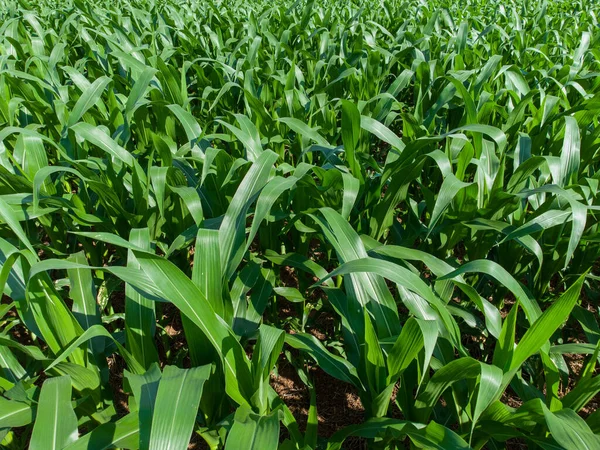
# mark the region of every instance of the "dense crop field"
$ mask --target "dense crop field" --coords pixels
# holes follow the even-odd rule
[[[185,449],[268,450],[366,448],[600,450],[599,291],[600,137],[600,3],[592,1],[498,0],[231,1],[205,0],[0,0],[0,433],[0,447],[8,449]]]

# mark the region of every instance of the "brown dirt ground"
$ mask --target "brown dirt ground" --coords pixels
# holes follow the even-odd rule
[[[346,383],[341,382],[331,377],[319,368],[311,367],[309,371],[316,390],[318,425],[318,433],[320,437],[327,438],[346,426],[361,423],[364,419],[364,409],[354,387]],[[310,396],[308,388],[302,383],[294,368],[289,362],[282,360],[279,365],[278,375],[271,374],[271,385],[290,409],[297,421],[301,432],[306,429],[307,420],[310,403]],[[352,449],[364,449],[366,444],[364,439],[356,438],[349,438],[343,448]]]

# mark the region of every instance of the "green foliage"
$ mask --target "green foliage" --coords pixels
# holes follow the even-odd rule
[[[600,8],[596,2],[464,0],[265,1],[49,0],[0,0],[0,408],[0,447],[10,449],[186,449],[191,440],[215,449],[341,449],[350,437],[364,439],[372,449],[511,449],[515,443],[541,449],[600,448],[600,414],[593,411],[600,388],[597,366],[600,349],[599,303],[600,115]],[[364,420],[327,433],[320,427],[323,383],[355,393],[364,410]],[[305,421],[271,380],[291,366],[298,392],[306,391]]]

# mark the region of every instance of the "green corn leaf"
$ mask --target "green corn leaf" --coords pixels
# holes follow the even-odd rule
[[[318,414],[316,402],[316,394],[315,389],[309,387],[310,391],[310,404],[308,413],[307,422],[306,432],[304,438],[304,445],[314,449],[317,447],[318,437]]]
[[[110,422],[100,425],[90,432],[82,436],[74,442],[63,449],[65,450],[105,450],[115,448],[137,448],[139,444],[139,430],[138,419],[136,414],[131,413],[114,422]]]
[[[387,127],[378,121],[370,117],[364,116],[360,116],[360,127],[365,130],[377,136],[378,138],[387,143],[397,150],[400,151],[404,150],[405,146],[401,139]]]
[[[258,405],[258,411],[264,415],[268,410],[268,390],[267,390],[270,372],[276,364],[284,344],[285,333],[280,329],[262,324],[259,329],[259,335],[252,358],[252,371],[255,393],[253,398],[254,404]]]
[[[195,248],[199,250],[194,253],[194,265],[192,271],[192,280],[197,287],[211,304],[215,312],[222,317],[224,317],[224,307],[222,298],[221,279],[221,263],[219,251],[219,234],[218,230],[199,229],[196,237]]]
[[[262,416],[254,413],[246,407],[240,407],[236,412],[233,425],[228,435],[226,442],[225,449],[228,450],[238,449],[243,450],[253,450],[277,448],[279,437],[279,420],[277,411],[270,414]]]
[[[117,144],[114,140],[100,129],[90,124],[84,122],[80,122],[70,127],[73,131],[83,139],[95,145],[112,157],[116,158],[129,166],[132,166],[134,161],[130,153],[122,147]]]
[[[361,424],[355,425],[351,425],[335,433],[328,441],[327,450],[337,450],[341,448],[343,443],[347,437],[354,436],[358,436],[371,439],[385,435],[386,431],[399,437],[408,436],[414,443],[423,448],[444,450],[449,448],[466,450],[471,448],[460,436],[449,429],[432,421],[428,426],[422,424],[389,418],[373,418]]]
[[[152,422],[152,428],[150,438],[150,450],[186,450],[192,433],[204,383],[210,374],[211,366],[205,366],[188,369],[181,369],[171,366],[166,366],[159,384]]]
[[[430,233],[440,219],[443,213],[450,205],[459,192],[470,185],[469,183],[465,183],[459,180],[452,174],[448,174],[445,178],[440,189],[436,203],[432,212],[428,229],[429,229],[428,233]]]
[[[241,404],[247,403],[252,391],[250,387],[249,364],[242,348],[232,331],[213,310],[210,304],[190,279],[186,276],[170,262],[160,257],[134,250],[134,254],[146,276],[155,281],[162,298],[168,299],[178,307],[194,324],[198,326],[207,337],[216,351],[220,354],[223,360],[226,377],[226,386],[227,392],[233,400]],[[128,282],[128,276],[124,281]]]
[[[424,298],[439,314],[443,322],[443,327],[440,329],[449,334],[458,348],[461,348],[458,327],[456,323],[447,310],[446,306],[418,276],[406,269],[393,263],[387,261],[379,260],[367,257],[347,262],[332,272],[326,277],[320,281],[321,283],[334,276],[357,272],[376,273],[406,288]]]
[[[232,132],[244,145],[247,151],[246,157],[250,161],[256,161],[257,159],[263,151],[258,131],[254,125],[247,116],[240,114],[234,114],[241,127],[240,129],[222,120],[216,120]]]
[[[503,326],[494,351],[493,360],[493,364],[500,368],[505,372],[508,370],[511,364],[515,348],[516,326],[517,315],[519,308],[519,303],[513,305],[508,315],[504,320]]]
[[[382,392],[389,383],[386,383],[386,363],[373,326],[369,317],[369,314],[365,311],[364,315],[365,327],[363,358],[366,375],[366,379],[369,391],[376,393]]]
[[[311,356],[325,372],[333,377],[358,387],[362,387],[362,382],[359,380],[356,368],[344,359],[331,353],[324,347],[322,343],[313,336],[308,334],[297,333],[293,335],[287,334],[285,337],[285,342],[294,348],[305,352]]]
[[[104,76],[95,80],[82,94],[73,108],[73,109],[69,115],[69,119],[67,123],[67,127],[71,127],[81,120],[84,114],[94,105],[98,102],[108,84],[112,81],[109,77]]]
[[[0,427],[4,428],[21,427],[30,424],[34,420],[35,410],[31,405],[22,402],[6,399],[0,396]]]
[[[168,107],[176,116],[179,120],[183,127],[189,142],[193,143],[201,136],[202,132],[201,128],[192,114],[185,110],[179,105],[169,105]]]
[[[284,123],[293,131],[302,136],[304,136],[310,139],[319,145],[328,147],[330,145],[325,138],[322,137],[318,132],[318,128],[312,128],[303,122],[297,119],[293,118],[286,117],[284,118],[279,118],[278,121]]]
[[[356,154],[359,150],[361,117],[357,107],[351,102],[346,100],[342,100],[342,123],[341,128],[342,136],[342,140],[349,168],[352,174],[358,179],[362,179],[362,172]]]
[[[112,340],[115,344],[120,354],[125,360],[130,369],[135,373],[143,373],[144,369],[126,349],[101,325],[93,325],[69,345],[65,347],[63,351],[59,353],[50,365],[45,369],[49,370],[69,357],[72,353],[76,352],[81,345],[87,341],[96,337],[103,336]]]
[[[419,394],[415,403],[415,407],[416,417],[418,421],[422,422],[428,419],[434,406],[437,402],[439,398],[447,388],[462,380],[479,377],[479,390],[475,406],[473,421],[476,421],[481,414],[496,398],[500,392],[502,377],[501,371],[497,368],[490,366],[467,357],[458,359],[450,362],[439,369],[428,382],[424,390]]]
[[[264,151],[259,157],[245,176],[229,206],[221,224],[219,231],[220,235],[221,261],[221,265],[225,279],[229,279],[242,257],[244,248],[246,213],[255,197],[267,182],[271,168],[277,158],[276,154],[269,151]]]
[[[158,362],[158,356],[154,342],[154,338],[156,323],[154,302],[146,298],[128,283],[125,288],[125,313],[126,335],[126,346],[130,351],[134,359],[140,363],[143,367],[149,368],[153,362]],[[130,235],[130,241],[133,246],[138,247],[144,250],[150,250],[150,234],[148,228],[142,229],[132,229]],[[140,266],[136,260],[131,249],[128,249],[128,259],[127,264],[128,268],[139,270]]]
[[[600,277],[594,273],[598,258],[600,103],[598,92],[598,2],[455,2],[391,1],[201,2],[0,0],[0,448],[184,448],[201,437],[210,450],[244,448],[294,450],[339,449],[357,442],[369,448],[497,449],[518,443],[546,450],[600,448],[600,414],[592,412],[599,390],[600,332],[596,308]],[[326,395],[334,396],[345,387],[358,394],[366,417],[333,432]],[[50,403],[64,409],[70,435],[58,444],[49,437]],[[47,399],[55,380],[66,379],[60,402]],[[350,393],[336,408],[354,410]],[[306,411],[298,416],[303,389]]]
[[[133,86],[127,100],[125,107],[125,115],[130,121],[133,113],[138,106],[140,101],[143,97],[150,83],[157,71],[153,68],[147,67],[140,75]]]
[[[578,177],[581,157],[580,152],[580,145],[581,147],[579,128],[576,119],[569,116],[565,116],[565,132],[562,150],[560,156],[560,179],[558,182],[559,186],[563,187],[571,183],[571,181],[576,181]]]
[[[18,381],[26,376],[25,369],[21,365],[18,360],[8,347],[0,346],[0,368],[5,378],[6,378],[11,382],[16,384]]]
[[[202,293],[209,302],[217,315],[223,318],[227,317],[222,297],[221,272],[221,261],[219,251],[219,231],[200,228],[197,233],[195,245],[194,264],[192,271],[192,281]],[[193,364],[197,366],[209,363],[214,360],[217,353],[209,350],[211,346],[210,342],[199,327],[185,315],[182,320],[189,347],[190,355]]]
[[[101,324],[101,318],[96,299],[96,291],[92,277],[92,270],[78,269],[70,269],[67,271],[70,281],[70,296],[73,301],[72,311],[75,318],[83,329],[86,330],[92,326]],[[93,355],[99,355],[103,352],[104,346],[102,340],[92,340],[90,344]],[[69,260],[81,265],[87,265],[87,260],[83,251],[74,254],[69,257]]]
[[[57,354],[67,345],[82,334],[83,330],[56,290],[49,276],[45,273],[31,275],[27,285],[27,302],[37,326],[40,330],[41,336],[53,352]],[[69,357],[73,362],[83,366],[85,362],[84,352],[80,349],[75,349]]]
[[[137,421],[135,422],[137,431],[139,435],[138,441],[140,449],[147,450],[150,445],[150,438],[152,426],[152,420],[154,412],[159,383],[162,373],[155,362],[144,374],[134,374],[126,371],[125,374],[129,382],[138,405]]]
[[[440,280],[449,279],[464,273],[473,272],[483,273],[495,278],[512,291],[521,304],[530,322],[534,321],[541,315],[541,310],[539,306],[524,289],[505,269],[494,262],[489,260],[477,260],[464,264],[452,272],[441,277]]]
[[[388,377],[387,384],[395,382],[405,369],[410,365],[424,345],[423,333],[416,319],[410,318],[405,324],[401,332],[387,356]]]
[[[11,207],[0,197],[0,217],[4,223],[8,225],[12,231],[18,238],[19,240],[31,253],[35,255],[36,253],[23,229],[20,224],[15,215]]]
[[[599,376],[581,379],[571,391],[561,399],[564,407],[569,408],[575,411],[579,411],[589,403],[600,391],[600,378]]]
[[[555,440],[564,448],[577,448],[591,450],[600,445],[600,437],[592,432],[584,420],[573,411],[569,409],[564,409],[553,413],[543,405],[543,410],[549,430]]]
[[[29,448],[34,449],[49,449],[54,450],[62,449],[69,444],[75,441],[78,437],[77,422],[77,418],[71,404],[71,380],[69,376],[62,376],[48,379],[44,382],[40,394],[35,423],[32,434]]]
[[[394,301],[382,278],[374,273],[353,273],[350,277],[351,283],[347,286],[348,296],[358,304],[348,306],[357,310],[361,307],[367,307],[373,315],[378,335],[381,338],[397,335],[400,330],[398,317]],[[316,219],[335,247],[340,261],[349,263],[358,259],[367,257],[367,253],[358,235],[340,215],[331,209],[325,208],[321,210],[326,221]]]
[[[585,277],[585,273],[549,308],[534,322],[519,342],[514,352],[510,368],[511,371],[518,369],[525,361],[529,357],[541,349],[559,326],[563,323],[570,313],[579,298],[580,293]]]
[[[39,136],[31,135],[19,134],[13,155],[15,157],[21,146],[23,155],[22,167],[24,171],[28,176],[30,180],[35,179],[35,176],[38,171],[48,166],[48,159],[46,150],[44,146],[44,142]],[[45,191],[51,194],[55,194],[57,192],[53,186],[48,180],[44,185]]]
[[[502,378],[503,372],[496,366],[484,364],[480,364],[479,386],[472,416],[471,429],[471,438],[472,438],[477,422],[483,413],[501,393],[502,385]]]

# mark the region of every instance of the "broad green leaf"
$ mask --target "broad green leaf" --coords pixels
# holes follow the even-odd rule
[[[432,233],[431,232],[441,217],[443,213],[450,205],[459,192],[461,190],[469,186],[471,183],[466,183],[459,180],[452,174],[447,175],[444,180],[441,186],[434,208],[431,214],[428,233]]]
[[[15,383],[22,379],[27,375],[24,369],[15,356],[8,347],[0,346],[0,371],[10,382]]]
[[[416,319],[410,317],[403,327],[391,350],[388,352],[387,359],[388,374],[387,383],[395,382],[402,373],[412,362],[423,347],[424,343],[423,333]]]
[[[128,282],[125,287],[125,314],[126,336],[126,346],[130,351],[133,357],[145,368],[149,368],[151,364],[158,361],[158,356],[154,341],[156,322],[154,301],[146,298],[131,285]],[[150,234],[147,228],[141,229],[132,229],[130,233],[130,241],[132,245],[144,250],[150,250]],[[140,266],[135,258],[132,250],[128,248],[127,266],[132,269],[139,270]]]
[[[362,174],[360,166],[358,162],[356,154],[359,150],[359,145],[361,134],[360,130],[361,120],[360,112],[358,110],[355,104],[347,100],[342,100],[341,104],[342,108],[342,122],[341,126],[342,140],[349,168],[352,174],[358,179],[362,179]]]
[[[152,79],[156,73],[156,69],[149,67],[147,67],[140,75],[134,84],[127,99],[125,107],[125,114],[128,119],[131,120],[132,115],[146,91]]]
[[[35,409],[29,404],[0,397],[0,428],[4,428],[21,427],[29,424],[34,420]]]
[[[318,128],[312,128],[305,123],[295,118],[286,117],[284,118],[279,118],[278,121],[284,123],[293,131],[297,133],[310,139],[316,143],[323,146],[330,146],[326,139],[321,136],[318,132]]]
[[[233,425],[228,435],[225,446],[225,450],[255,450],[277,448],[279,440],[279,420],[277,411],[267,415],[262,416],[254,413],[246,407],[240,407],[236,412]]]
[[[365,130],[375,135],[380,139],[387,143],[397,150],[400,151],[404,150],[405,146],[401,139],[387,127],[378,121],[372,118],[364,115],[360,117],[360,127]]]
[[[232,132],[244,145],[247,151],[246,157],[250,161],[256,161],[257,159],[263,151],[258,131],[254,125],[247,116],[240,114],[234,114],[241,127],[240,129],[222,120],[216,120]]]
[[[99,101],[107,85],[112,81],[109,77],[104,76],[96,79],[81,95],[69,115],[69,120],[67,123],[67,127],[71,127],[77,123],[89,109]]]
[[[581,147],[579,128],[576,119],[569,116],[565,116],[565,132],[562,150],[560,156],[560,179],[558,183],[562,188],[572,182],[576,182],[578,177],[581,157],[580,152],[580,145]]]
[[[498,264],[489,260],[475,260],[462,265],[452,272],[441,277],[441,280],[453,278],[464,273],[473,272],[482,273],[497,279],[504,286],[511,290],[515,296],[520,302],[530,322],[534,322],[541,314],[541,310],[537,302],[532,299],[530,294],[526,291],[520,283],[502,267]]]
[[[136,423],[136,428],[139,435],[138,442],[140,450],[147,450],[150,445],[150,437],[155,406],[159,383],[162,374],[156,362],[150,366],[150,367],[144,374],[135,374],[125,371],[125,375],[131,387],[138,406],[138,411]]]
[[[79,122],[70,127],[73,131],[83,139],[95,145],[112,157],[116,158],[129,166],[133,166],[134,160],[131,154],[127,150],[120,146],[109,136],[99,128],[84,122]]]
[[[120,354],[124,359],[131,370],[135,373],[144,373],[144,369],[118,341],[101,325],[93,325],[82,334],[61,352],[57,354],[57,356],[53,361],[45,370],[49,370],[63,361],[79,348],[82,344],[91,339],[101,336],[106,337],[112,340],[116,346]]]
[[[93,282],[91,270],[79,269],[68,269],[68,273],[70,280],[70,295],[73,300],[73,305],[72,310],[76,318],[84,330],[92,326],[100,323],[100,316],[96,300],[96,290]],[[82,265],[87,265],[87,260],[83,251],[70,255],[69,260]]]
[[[510,369],[511,371],[516,370],[524,363],[526,359],[541,349],[556,330],[567,318],[579,298],[580,293],[585,277],[585,273],[556,301],[535,321],[520,340],[514,352]]]
[[[188,369],[182,369],[172,366],[166,366],[159,384],[152,422],[152,428],[150,438],[150,450],[183,450],[187,449],[193,430],[196,416],[204,383],[210,374],[211,366],[205,366]]]
[[[47,273],[32,274],[27,284],[27,302],[42,338],[56,355],[70,343],[82,334],[83,330],[59,294]],[[75,349],[70,356],[72,362],[83,366],[85,358],[84,353],[81,349]]]
[[[10,206],[0,197],[0,217],[5,224],[7,224],[12,231],[18,238],[21,243],[29,250],[35,255],[37,254],[30,242],[29,238],[28,238],[16,217],[14,212]]]
[[[333,377],[358,387],[362,386],[362,383],[359,379],[355,368],[343,358],[333,354],[326,349],[321,342],[311,335],[298,333],[293,335],[289,334],[285,335],[285,342],[294,348],[305,352],[311,356],[318,364],[320,368]]]
[[[90,432],[82,436],[71,444],[64,448],[64,450],[106,450],[114,448],[137,448],[139,444],[139,428],[137,414],[131,413],[114,422],[108,422],[100,425]]]
[[[69,376],[62,376],[47,379],[42,386],[37,410],[35,423],[32,434],[29,448],[33,450],[38,449],[59,450],[76,440],[78,436],[77,423],[77,418],[71,404],[71,380]]]
[[[250,384],[249,364],[244,351],[233,332],[214,311],[210,304],[190,279],[181,272],[175,265],[161,257],[134,250],[134,254],[146,276],[155,281],[158,289],[164,299],[168,299],[174,304],[196,325],[202,330],[223,360],[226,377],[226,389],[231,398],[239,404],[244,404],[248,402],[251,391]],[[124,281],[128,281],[127,276]]]
[[[440,329],[450,337],[458,348],[462,348],[460,341],[460,333],[456,323],[449,313],[444,303],[435,295],[433,291],[419,276],[396,264],[386,261],[367,257],[347,262],[332,272],[325,278],[320,281],[321,283],[332,277],[349,273],[361,272],[368,273],[376,273],[380,276],[384,277],[417,294],[427,301],[439,314],[444,325],[440,324]]]
[[[225,280],[229,279],[242,258],[244,249],[246,213],[257,195],[267,182],[272,167],[278,156],[270,151],[265,151],[259,157],[247,173],[237,190],[229,206],[219,229],[221,254],[221,266]]]
[[[179,120],[185,131],[188,141],[192,143],[198,139],[202,133],[200,126],[197,122],[193,115],[184,109],[179,105],[169,105],[168,107],[176,116]]]
[[[373,315],[379,338],[383,338],[399,334],[400,328],[395,302],[382,278],[372,271],[364,271],[365,273],[359,273],[362,271],[356,271],[350,275],[350,283],[346,284],[347,294],[355,303],[347,306],[357,311],[366,307]],[[351,263],[355,260],[367,257],[367,253],[359,237],[349,224],[336,212],[329,208],[323,208],[321,211],[325,220],[315,218],[334,247],[341,262]]]

